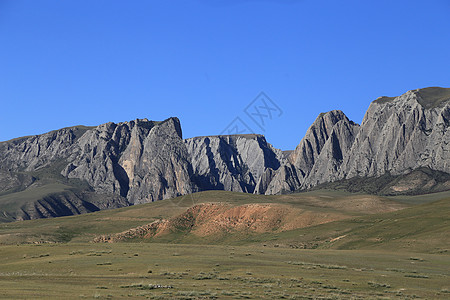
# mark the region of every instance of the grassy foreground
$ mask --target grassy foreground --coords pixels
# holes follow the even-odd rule
[[[448,299],[450,295],[450,257],[445,255],[397,253],[350,250],[301,250],[259,246],[228,246],[139,243],[119,243],[115,244],[71,244],[0,246],[0,297],[10,299],[117,299],[125,298],[152,299],[366,299],[383,299],[387,298],[404,299],[418,298],[431,299]]]
[[[285,205],[292,208],[319,215],[329,214],[337,219],[358,217],[376,211],[383,211],[389,207],[405,208],[405,206],[396,201],[392,201],[386,198],[377,196],[353,194],[344,192],[330,191],[318,191],[297,194],[269,196],[220,191],[207,191],[151,203],[116,209],[100,211],[87,214],[49,219],[40,219],[21,222],[0,223],[0,244],[32,243],[39,242],[91,242],[96,235],[116,233],[138,226],[144,225],[160,219],[167,219],[185,212],[190,207],[197,204],[213,202],[225,203],[234,206],[249,204],[260,204],[273,203]],[[186,235],[181,242],[186,243],[191,243],[191,236]],[[234,241],[229,239],[227,243]],[[217,241],[207,241],[212,242],[217,243]]]
[[[148,204],[76,216],[7,223],[0,224],[0,299],[261,299],[450,299],[450,238],[448,234],[450,227],[450,199],[448,193],[390,199],[376,196],[325,191],[277,196],[260,196],[237,193],[211,191]],[[171,233],[159,239],[138,239],[122,243],[91,243],[98,234],[113,234],[160,219],[178,215],[194,205],[209,202],[220,202],[238,206],[245,204],[278,203],[300,211],[300,215],[294,215],[299,221],[307,215],[328,215],[337,217],[332,222],[291,230],[260,233],[232,232],[225,236],[200,237],[188,229]]]

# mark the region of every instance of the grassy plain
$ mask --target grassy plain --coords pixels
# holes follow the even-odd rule
[[[379,211],[384,211],[386,207],[403,208],[407,206],[383,197],[335,191],[318,191],[297,194],[274,196],[255,195],[242,193],[219,191],[208,191],[152,203],[111,210],[105,210],[87,214],[49,219],[40,219],[21,222],[0,223],[0,244],[29,243],[50,241],[55,242],[90,242],[97,234],[112,234],[134,227],[144,225],[157,220],[166,219],[180,214],[190,207],[197,204],[215,202],[225,203],[235,206],[249,204],[259,204],[276,203],[313,213],[338,214],[344,217],[351,218]],[[185,242],[193,236],[186,236],[179,242]],[[236,240],[242,239],[236,235]]]
[[[395,253],[371,251],[302,250],[270,247],[257,245],[248,246],[163,244],[155,243],[118,243],[114,244],[69,244],[2,246],[0,260],[0,297],[11,299],[119,299],[126,298],[149,299],[384,299],[388,298],[403,299],[421,298],[428,299],[447,299],[450,295],[450,257],[446,255]]]
[[[450,218],[450,198],[448,193],[390,199],[383,197],[332,191],[324,191],[276,196],[259,196],[230,192],[211,191],[148,204],[75,216],[0,224],[0,298],[11,299],[259,299],[450,299]],[[224,202],[232,205],[278,203],[313,213],[337,213],[344,218],[332,222],[293,230],[258,233],[233,232],[225,236],[198,237],[188,230],[173,233],[158,239],[138,239],[122,243],[91,243],[98,234],[113,234],[160,219],[166,219],[180,214],[193,205],[208,202]]]

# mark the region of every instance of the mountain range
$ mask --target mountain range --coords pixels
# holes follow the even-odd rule
[[[417,194],[450,190],[450,88],[431,87],[409,91],[398,97],[381,97],[372,102],[360,125],[352,121],[340,110],[320,114],[310,127],[294,151],[286,153],[270,145],[262,134],[205,136],[183,139],[180,121],[174,117],[160,122],[143,119],[118,123],[111,122],[94,127],[77,126],[60,129],[40,135],[19,138],[0,143],[0,221],[24,220],[77,214],[156,201],[208,190],[220,190],[269,195],[296,192],[322,187],[333,189],[344,189],[355,192],[362,191],[382,195]]]

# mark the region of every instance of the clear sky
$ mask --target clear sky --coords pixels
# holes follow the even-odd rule
[[[285,150],[294,149],[319,113],[335,109],[343,110],[354,122],[360,123],[370,102],[380,96],[397,96],[409,90],[430,86],[450,87],[450,0],[345,1],[291,0],[208,0],[172,1],[54,0],[0,0],[0,140],[41,133],[73,125],[96,125],[110,121],[117,122],[141,118],[156,120],[177,116],[181,121],[184,137],[219,134],[237,122],[255,132],[265,134],[268,141],[278,148]],[[265,109],[261,98],[254,100],[263,91],[268,97]],[[251,114],[259,106],[259,113],[272,119]]]

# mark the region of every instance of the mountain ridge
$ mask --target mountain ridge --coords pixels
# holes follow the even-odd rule
[[[355,123],[347,122],[343,128],[329,129],[339,122],[332,122],[336,116],[345,121],[344,115],[333,111],[320,115],[308,130],[305,136],[290,157],[290,164],[286,164],[273,178],[265,194],[290,192],[300,189],[310,188],[321,183],[360,177],[378,177],[388,172],[394,175],[403,175],[421,167],[427,167],[431,169],[448,173],[450,172],[450,146],[446,141],[450,140],[450,132],[448,128],[450,124],[450,89],[438,88],[428,88],[409,91],[399,97],[385,98],[379,98],[371,103],[360,126]],[[327,127],[320,130],[320,136],[316,133],[317,127],[326,123]],[[286,186],[285,182],[295,183]],[[296,161],[302,156],[301,162]],[[334,135],[330,134],[334,129]],[[290,170],[287,174],[284,170]]]
[[[294,151],[287,154],[269,144],[263,135],[257,134],[203,136],[184,139],[179,118],[173,117],[160,121],[141,119],[117,123],[109,122],[95,127],[82,125],[63,128],[39,135],[18,138],[0,143],[0,209],[7,219],[20,219],[59,215],[49,207],[60,205],[65,214],[94,211],[99,209],[112,208],[161,200],[205,190],[222,190],[261,194],[279,194],[313,188],[321,184],[361,178],[378,178],[386,173],[395,176],[406,176],[420,168],[427,168],[432,172],[450,173],[450,130],[450,88],[431,87],[409,91],[399,97],[380,97],[371,103],[360,125],[352,121],[339,109],[319,114]],[[424,187],[423,191],[445,190],[450,183],[439,181],[439,188],[432,183],[437,177],[426,173],[431,188]],[[24,193],[29,201],[15,211],[11,211],[11,202],[22,203]],[[110,204],[106,205],[92,199],[92,194]],[[33,196],[34,191],[46,191],[41,198]],[[46,205],[50,208],[45,212]]]

